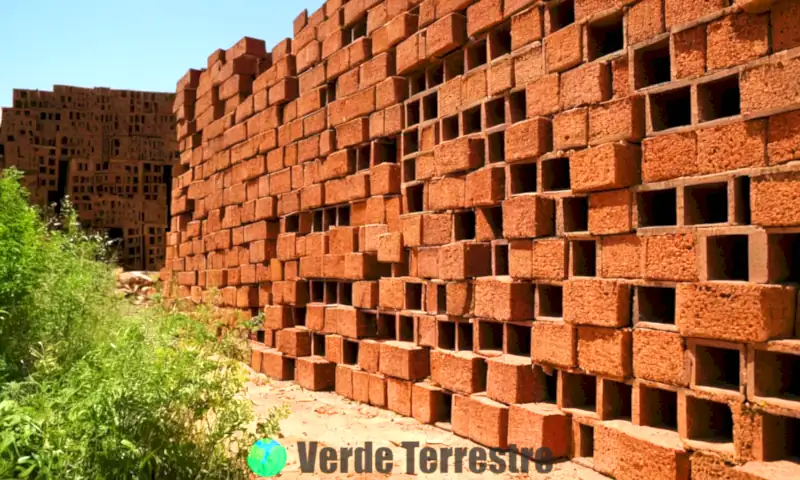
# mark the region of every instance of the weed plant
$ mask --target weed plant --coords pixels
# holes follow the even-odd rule
[[[19,183],[21,174],[12,168],[0,175],[0,478],[85,479],[224,479],[248,478],[244,457],[256,439],[276,435],[286,407],[271,411],[267,418],[255,419],[249,400],[242,394],[247,376],[240,363],[226,355],[242,347],[239,338],[220,341],[209,326],[213,321],[210,310],[187,311],[160,303],[146,308],[132,306],[115,292],[114,266],[107,261],[107,238],[80,229],[74,210],[65,202],[59,215],[46,220],[28,203],[26,193]]]

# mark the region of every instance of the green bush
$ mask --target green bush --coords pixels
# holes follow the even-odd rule
[[[144,308],[132,306],[115,294],[112,267],[96,259],[104,257],[103,238],[82,233],[68,204],[62,216],[48,226],[28,204],[16,171],[5,171],[0,178],[0,478],[247,478],[244,456],[256,439],[277,434],[279,419],[287,413],[284,408],[273,410],[266,419],[255,419],[248,399],[242,394],[246,375],[239,362],[226,356],[235,340],[219,341],[209,330],[210,313],[183,312],[160,305]]]

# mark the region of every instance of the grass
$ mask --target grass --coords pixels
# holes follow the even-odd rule
[[[273,410],[267,418],[255,419],[249,400],[242,394],[247,375],[235,357],[242,355],[243,342],[236,338],[218,339],[214,333],[212,309],[185,310],[162,302],[146,308],[135,308],[114,292],[113,264],[107,263],[107,239],[81,230],[68,204],[59,217],[46,221],[28,204],[25,191],[19,185],[20,172],[8,169],[0,177],[0,478],[56,478],[85,479],[118,478],[248,478],[245,455],[256,439],[278,435],[278,420],[287,414],[285,408]]]

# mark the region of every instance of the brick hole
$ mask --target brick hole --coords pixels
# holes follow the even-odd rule
[[[336,209],[337,215],[337,226],[350,226],[350,208],[349,204],[344,206],[341,206]]]
[[[739,79],[738,74],[733,76],[697,85],[698,99],[699,120],[702,122],[741,114],[740,99],[740,92]]]
[[[471,210],[459,211],[454,214],[454,237],[456,241],[463,240],[474,240],[476,236],[476,221],[475,212]]]
[[[588,216],[589,206],[588,197],[572,197],[563,199],[563,219],[565,232],[583,232],[588,231]]]
[[[685,224],[690,225],[720,223],[724,223],[728,221],[728,187],[726,182],[710,184],[687,186],[684,191],[685,207],[686,219]]]
[[[635,290],[637,310],[636,314],[638,322],[645,322],[665,324],[675,324],[676,296],[674,287],[654,287],[636,286]]]
[[[550,28],[550,33],[553,33],[575,22],[574,0],[566,0],[549,8]]]
[[[369,331],[369,335],[372,336],[376,335],[377,329],[377,313],[371,313],[361,310],[359,310],[357,314],[362,316],[363,320],[367,327]]]
[[[326,84],[326,99],[328,103],[331,103],[337,99],[337,96],[336,81]]]
[[[630,421],[632,418],[632,386],[626,383],[609,380],[603,380],[603,403],[605,420],[616,419],[624,419]]]
[[[344,340],[343,345],[343,364],[348,365],[356,365],[358,361],[359,342],[351,340]]]
[[[486,321],[479,321],[478,326],[479,330],[478,334],[479,342],[478,350],[482,351],[495,351],[502,354],[503,348],[503,323]]]
[[[412,154],[419,150],[419,135],[417,129],[413,129],[403,133],[403,139],[404,155]]]
[[[283,359],[286,363],[288,371],[288,377],[286,380],[294,381],[295,379],[295,359],[293,358],[285,357],[284,355]]]
[[[416,168],[415,170],[416,162],[416,158],[412,158],[403,161],[403,182],[410,182],[416,180]]]
[[[367,17],[363,16],[362,18],[356,21],[356,23],[348,30],[351,34],[351,42],[356,40],[367,35]]]
[[[556,158],[542,161],[542,187],[544,192],[555,191],[570,190],[570,171],[568,158]]]
[[[324,210],[323,225],[324,230],[328,230],[332,227],[336,225],[336,208],[329,208]]]
[[[660,131],[676,127],[690,125],[691,123],[691,87],[684,87],[677,89],[650,95],[651,124],[654,131]]]
[[[444,68],[443,63],[438,63],[426,72],[427,80],[427,85],[428,89],[433,88],[443,83],[444,79]]]
[[[505,132],[501,131],[490,134],[487,137],[488,159],[489,163],[496,163],[505,162]]]
[[[336,82],[330,82],[321,88],[321,95],[322,105],[325,106],[335,101],[336,99]]]
[[[317,356],[324,357],[326,353],[325,344],[325,335],[313,333],[311,333],[311,354]]]
[[[762,455],[765,462],[771,462],[785,460],[800,464],[800,419],[785,416],[781,416],[769,414],[764,414],[764,432],[761,438],[763,443]],[[770,441],[766,439],[780,439],[783,441]]]
[[[592,277],[596,276],[596,265],[597,261],[596,250],[596,242],[592,240],[571,241],[572,276],[579,276]]]
[[[543,397],[541,402],[545,403],[556,404],[557,402],[558,380],[558,375],[556,371],[549,372],[551,373],[545,372],[543,376],[545,381],[544,388]],[[533,368],[540,368],[542,367],[536,366]]]
[[[800,356],[786,353],[754,350],[754,367],[755,371],[754,380],[754,394],[763,397],[772,397],[795,401],[800,401],[800,377],[795,372],[800,371]]]
[[[315,210],[312,214],[312,232],[323,232],[323,210]]]
[[[420,73],[414,74],[408,77],[409,97],[425,91],[426,87],[426,80],[424,72]]]
[[[398,333],[397,340],[401,341],[410,342],[414,342],[414,318],[410,316],[403,315],[399,315],[397,318],[398,325],[397,332]]]
[[[339,297],[338,303],[342,305],[352,306],[353,303],[352,298],[352,284],[348,282],[339,282],[339,291],[338,293]]]
[[[511,52],[512,40],[510,24],[507,23],[493,30],[489,35],[489,56],[491,60],[496,59]]]
[[[709,280],[738,280],[747,281],[749,277],[749,260],[748,235],[721,235],[707,237],[706,243],[707,257],[707,271]]]
[[[447,303],[446,292],[446,285],[442,284],[438,284],[435,286],[437,293],[437,301],[436,314],[446,314]]]
[[[731,390],[738,391],[740,386],[740,354],[739,350],[702,345],[695,345],[695,383],[699,385]]]
[[[263,330],[257,330],[256,333],[256,342],[261,343],[265,343],[265,331]]]
[[[318,303],[323,303],[325,300],[325,282],[312,280],[309,281],[310,295],[311,302]]]
[[[293,215],[289,215],[285,217],[285,227],[287,233],[294,233],[299,232],[299,215],[294,213]]]
[[[662,226],[672,226],[677,225],[677,201],[676,188],[669,189],[639,192],[638,195],[638,210],[639,220],[638,222],[640,227]]]
[[[436,422],[451,423],[452,417],[452,394],[442,391],[440,395],[438,396],[437,401],[438,408],[437,409],[438,414]]]
[[[423,184],[406,187],[406,192],[408,208],[408,213],[419,212],[423,211],[424,208],[423,203]]]
[[[770,277],[769,281],[772,283],[800,283],[800,233],[792,234],[776,234],[768,236],[768,253]]]
[[[400,264],[394,264],[395,267],[392,272],[392,276],[398,277],[403,276],[409,276],[408,266],[412,264],[414,260],[414,256],[411,249],[405,249],[403,254],[405,257],[405,261]]]
[[[674,431],[677,431],[678,427],[677,415],[678,405],[677,392],[639,385],[639,402],[640,424],[646,426]]]
[[[559,285],[555,285],[537,284],[536,287],[538,291],[538,298],[539,316],[544,317],[563,318],[563,287]]]
[[[537,189],[537,165],[534,161],[533,163],[515,164],[510,164],[509,167],[511,194],[531,193],[535,193]]]
[[[420,121],[420,102],[417,100],[410,102],[406,104],[406,126],[409,127],[418,124]]]
[[[586,374],[562,372],[562,380],[564,383],[564,391],[563,406],[566,408],[575,408],[596,412],[596,377]]]
[[[510,324],[506,324],[507,346],[507,354],[522,356],[530,358],[531,354],[531,326],[525,325]]]
[[[742,176],[734,179],[734,200],[735,210],[734,214],[736,223],[742,225],[746,225],[751,223],[750,196],[750,177]]]
[[[322,86],[318,91],[320,104],[324,107],[324,106],[328,105],[329,101],[328,100],[328,91],[326,86]]]
[[[463,131],[464,135],[468,135],[474,133],[481,132],[481,110],[480,106],[477,106],[463,112],[462,117]]]
[[[423,98],[423,120],[427,121],[436,119],[438,116],[438,92],[433,93]]]
[[[403,269],[401,265],[389,263],[378,262],[376,269],[376,278],[387,277],[393,277],[393,268]],[[396,276],[402,276],[406,274],[404,274]],[[405,267],[407,270],[407,263]]]
[[[370,168],[371,160],[371,145],[365,145],[358,148],[356,152],[356,171],[368,170]]]
[[[587,29],[588,43],[588,52],[590,61],[621,50],[624,48],[623,17],[621,13],[601,20],[588,25]]]
[[[462,51],[457,51],[444,59],[444,80],[448,81],[461,75],[464,73],[464,55]]]
[[[493,259],[494,275],[497,276],[509,275],[509,249],[507,244],[498,244],[493,246]]]
[[[377,320],[377,338],[385,338],[395,340],[397,339],[397,319],[395,314],[379,314]]]
[[[517,123],[526,119],[527,112],[526,93],[525,89],[520,91],[514,92],[509,95],[509,123]]]
[[[486,127],[491,128],[505,123],[505,101],[502,97],[498,99],[492,100],[484,104],[485,109]]]
[[[383,163],[397,163],[398,158],[397,141],[395,137],[390,137],[374,142],[373,147],[373,156],[375,165]],[[416,129],[412,131],[416,134]]]
[[[326,304],[336,304],[338,301],[338,282],[332,281],[328,281],[324,283],[325,287],[325,300],[324,300]]]
[[[299,326],[306,327],[306,307],[295,307],[292,309],[293,317],[293,323],[295,327]]]
[[[687,418],[691,418],[692,422],[687,422],[687,438],[694,440],[699,440],[718,443],[733,443],[733,421],[731,409],[726,403],[721,403],[694,397],[687,396],[686,400]]]
[[[474,347],[473,337],[474,337],[473,325],[468,322],[456,322],[456,340],[457,350],[462,351],[472,351]]]
[[[410,310],[422,310],[423,285],[420,283],[405,282],[405,309]]]
[[[483,39],[470,46],[467,47],[466,58],[466,70],[469,71],[479,67],[487,63],[487,49],[486,40]]]
[[[480,211],[483,219],[491,230],[493,238],[498,239],[503,238],[503,232],[502,207],[500,206],[493,207],[481,208]]]
[[[453,322],[438,321],[437,324],[437,348],[445,350],[455,350],[456,342],[456,324]]]
[[[459,135],[459,115],[453,115],[453,116],[442,118],[441,129],[442,140],[445,141],[451,140],[457,138]]]
[[[635,51],[634,54],[634,63],[635,73],[634,78],[635,88],[639,89],[658,84],[671,81],[671,67],[669,38],[655,44]]]
[[[577,451],[577,456],[583,458],[592,458],[594,455],[594,427],[590,425],[579,424],[579,436],[580,440]]]

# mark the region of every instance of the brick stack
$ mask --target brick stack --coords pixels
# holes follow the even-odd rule
[[[268,52],[263,42],[248,38],[209,57],[207,70],[191,70],[178,84],[177,103],[183,172],[174,190],[175,207],[167,254],[171,294],[265,313],[264,325],[253,341],[253,367],[277,379],[291,379],[312,390],[333,389],[342,395],[441,426],[490,447],[543,447],[616,478],[798,478],[800,389],[791,374],[800,364],[797,284],[800,280],[800,47],[800,1],[652,0],[384,0],[328,0],[320,10],[297,17],[293,34]]]
[[[130,91],[101,88],[90,89],[56,85],[52,91],[14,90],[14,108],[4,108],[0,130],[0,141],[3,145],[5,167],[15,166],[24,172],[24,183],[30,192],[32,202],[39,205],[58,202],[68,194],[83,223],[86,227],[109,230],[111,235],[122,240],[119,251],[121,265],[130,269],[158,270],[164,267],[165,236],[169,221],[169,205],[173,166],[177,164],[177,143],[175,137],[175,122],[170,112],[175,94]]]

